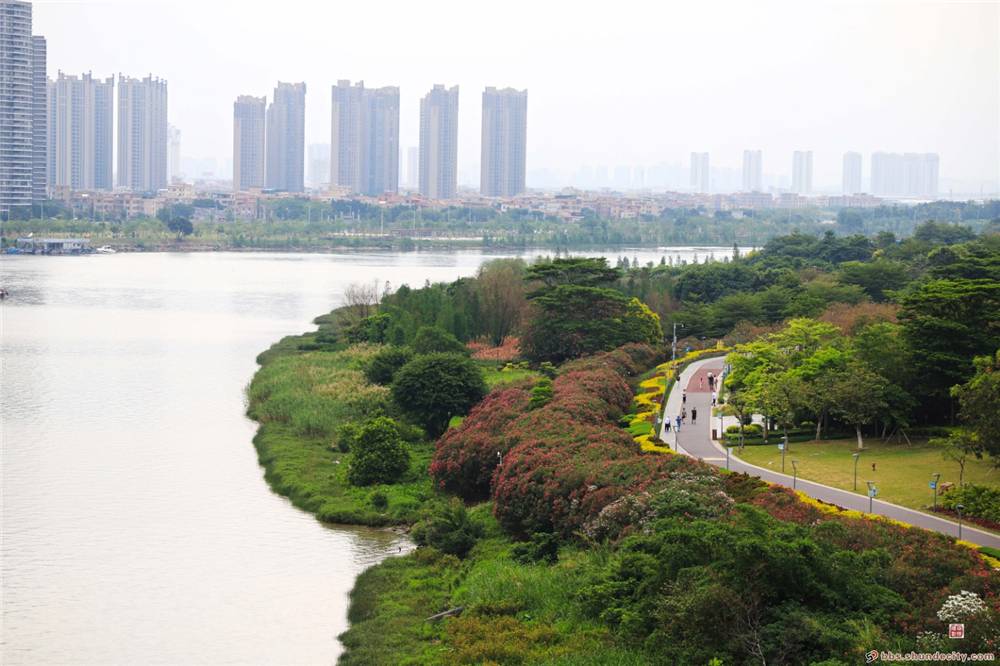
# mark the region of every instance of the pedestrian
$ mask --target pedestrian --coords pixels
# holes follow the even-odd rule
[[[686,390],[684,391],[682,391],[682,404],[686,404]]]
[[[702,390],[703,390],[704,386],[704,377],[699,377],[699,389]]]
[[[715,391],[713,391],[712,394],[711,404],[714,406],[716,405],[717,397],[717,395]]]
[[[871,466],[872,468],[872,472],[876,472],[876,464],[874,461]]]
[[[697,409],[693,408],[691,413],[692,419],[692,423],[693,425],[696,421],[697,413]]]
[[[677,415],[676,420],[676,432],[679,433],[681,429],[681,425],[682,417]]]
[[[680,416],[682,423],[685,419],[686,421],[687,412],[685,407],[682,407],[681,416],[681,418]]]
[[[707,376],[710,390],[714,388],[714,374],[710,371]]]

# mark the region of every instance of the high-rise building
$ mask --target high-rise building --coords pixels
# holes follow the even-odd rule
[[[710,179],[710,168],[709,153],[705,152],[692,152],[690,158],[690,185],[693,190],[700,193],[709,193],[711,184]]]
[[[399,87],[365,89],[363,80],[352,86],[348,80],[340,80],[332,89],[330,168],[331,184],[347,188],[353,192],[373,196],[398,192],[399,164]]]
[[[47,198],[48,139],[47,80],[47,50],[46,39],[41,36],[32,36],[32,200],[37,203]]]
[[[418,147],[412,146],[407,149],[407,186],[414,190],[419,188],[419,151]]]
[[[50,85],[52,112],[51,116],[52,154],[50,162],[52,169],[50,181],[53,186],[65,187],[75,190],[112,190],[113,120],[114,78],[110,76],[103,82],[88,73],[80,77],[66,75],[59,71],[57,79]]]
[[[168,181],[172,183],[175,179],[179,179],[181,174],[181,159],[180,155],[181,137],[181,133],[179,129],[172,125],[168,125]]]
[[[304,166],[305,156],[304,129],[306,84],[302,82],[298,83],[287,83],[279,82],[274,91],[274,96],[266,115],[266,172],[265,183],[267,188],[290,192],[300,192],[304,190]]]
[[[149,75],[141,80],[119,75],[117,180],[118,186],[139,192],[150,192],[165,188],[167,184],[168,157],[167,120],[168,98],[166,81]]]
[[[761,192],[763,189],[762,166],[762,150],[744,150],[743,155],[742,178],[742,192]]]
[[[263,188],[265,184],[265,132],[266,98],[240,95],[234,103],[233,173],[233,186],[236,191],[254,188]]]
[[[855,152],[846,152],[843,157],[842,192],[845,194],[856,194],[863,192],[862,179],[862,154]]]
[[[812,190],[813,164],[813,155],[812,151],[794,151],[793,156],[792,183],[792,192],[800,194],[809,194]]]
[[[330,144],[323,144],[310,144],[308,147],[308,158],[307,181],[310,187],[324,189],[329,185],[329,170]]]
[[[871,168],[871,192],[876,195],[923,198],[935,198],[938,192],[939,170],[939,156],[934,153],[908,153],[902,154],[877,152],[872,155]]]
[[[34,84],[33,67],[32,8],[30,3],[17,0],[0,0],[0,101],[0,219],[7,219],[13,210],[31,207],[33,187],[33,138],[32,124],[34,109],[33,98]]]
[[[480,190],[482,195],[509,197],[522,193],[525,189],[526,159],[527,91],[508,88],[500,90],[493,87],[486,87],[482,99],[482,125]]]
[[[448,199],[454,197],[457,189],[458,92],[458,85],[446,90],[443,85],[434,85],[433,89],[421,100],[420,111],[419,190],[422,195],[432,199]]]

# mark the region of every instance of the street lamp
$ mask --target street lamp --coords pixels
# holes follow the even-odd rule
[[[856,493],[857,490],[857,469],[859,458],[861,454],[858,452],[852,454],[854,461],[854,477],[853,488]]]
[[[783,435],[782,441],[779,445],[782,455],[782,474],[786,473],[785,472],[785,457],[786,451],[788,447],[788,440],[787,435]]]
[[[930,487],[933,491],[933,508],[937,509],[936,508],[936,502],[938,491],[938,482],[940,477],[940,473],[933,473],[933,479],[930,483]]]
[[[868,488],[869,506],[869,513],[873,513],[873,500],[877,493],[877,488],[874,482],[868,480],[867,484]]]
[[[958,539],[961,540],[962,538],[962,513],[965,508],[963,504],[957,504],[955,507],[957,512],[959,521],[958,524]]]
[[[679,325],[682,329],[685,326],[674,321],[673,326],[672,351],[672,355],[671,359],[672,361],[676,360],[677,340],[677,328]]]
[[[727,445],[725,445],[726,453],[726,467],[727,471],[730,470],[730,451],[731,447]]]
[[[793,458],[791,462],[793,469],[793,489],[796,489],[797,485],[797,465],[798,461]]]

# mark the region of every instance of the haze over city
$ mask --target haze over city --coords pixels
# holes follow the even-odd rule
[[[996,3],[895,3],[797,2],[678,4],[617,3],[611,13],[606,5],[508,3],[491,11],[455,2],[378,5],[329,5],[288,1],[279,8],[255,2],[123,2],[73,3],[36,1],[33,32],[48,37],[48,73],[145,76],[149,72],[170,82],[169,121],[182,132],[182,166],[231,178],[233,101],[241,93],[271,97],[276,81],[306,81],[306,145],[330,143],[330,86],[340,79],[363,80],[368,87],[400,86],[401,168],[405,169],[406,148],[418,145],[419,100],[436,83],[460,86],[458,156],[459,184],[479,184],[481,93],[486,86],[528,89],[527,186],[542,187],[578,184],[586,170],[605,168],[611,181],[616,167],[674,167],[673,181],[686,182],[691,151],[709,152],[717,181],[738,183],[743,149],[762,149],[765,185],[790,185],[793,150],[814,150],[814,189],[835,191],[841,184],[843,153],[856,150],[864,155],[866,178],[873,151],[939,153],[942,192],[997,192],[1000,173],[1000,58],[997,29],[1000,12]]]

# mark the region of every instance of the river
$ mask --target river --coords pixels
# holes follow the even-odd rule
[[[0,661],[7,664],[331,664],[342,650],[336,636],[346,628],[347,595],[358,572],[409,544],[388,531],[324,526],[268,489],[251,442],[256,426],[246,418],[243,391],[255,371],[254,356],[278,338],[307,330],[311,318],[340,304],[344,288],[353,281],[420,285],[472,274],[487,255],[467,252],[311,254],[245,253],[158,253],[56,257],[2,256],[0,282],[12,295],[0,304],[0,461],[2,468],[2,627]],[[637,257],[643,262],[708,250],[675,248],[644,252],[607,252]]]

